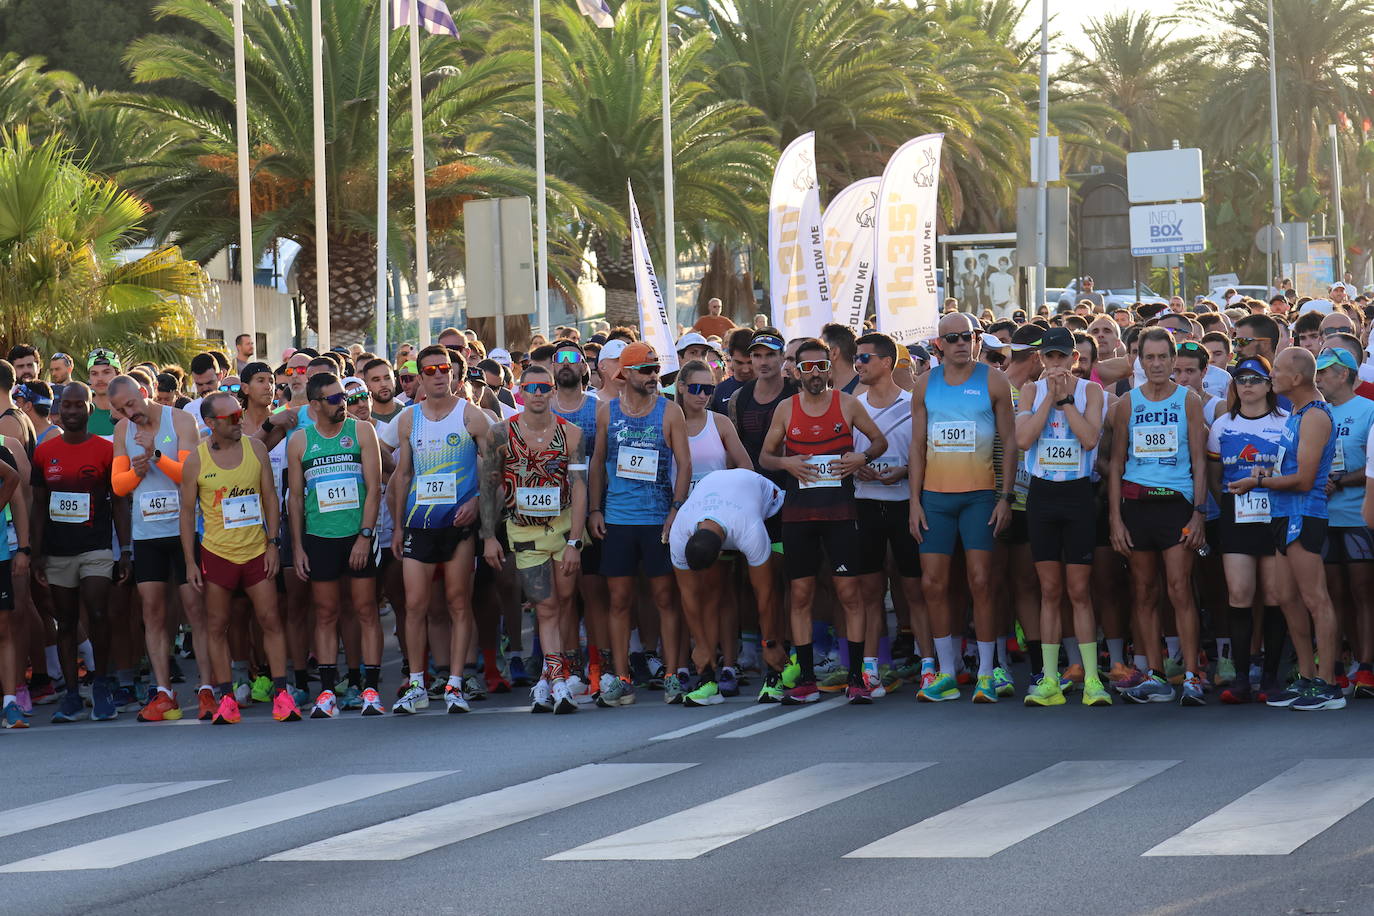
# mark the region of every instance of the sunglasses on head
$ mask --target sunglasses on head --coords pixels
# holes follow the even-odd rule
[[[652,376],[658,374],[660,370],[660,365],[656,363],[625,367],[643,376]]]
[[[243,415],[243,410],[237,410],[225,415],[215,415],[214,419],[228,421],[234,424],[238,424],[241,420]]]
[[[427,376],[433,376],[437,374],[447,375],[451,372],[452,366],[448,363],[443,363],[420,367],[420,372]]]
[[[576,350],[565,348],[556,352],[555,357],[555,362],[561,364],[574,364],[582,362],[582,354]]]
[[[1177,350],[1190,351],[1200,351],[1204,349],[1201,344],[1193,341],[1182,341],[1177,346]]]
[[[236,383],[234,384],[224,384],[219,386],[218,391],[238,394],[242,389],[242,385]]]
[[[286,367],[284,371],[287,376],[303,376],[306,374],[308,367],[304,366],[299,366],[297,367]]]
[[[353,405],[367,401],[370,397],[370,393],[364,390],[356,390],[346,394],[346,400],[349,405]]]
[[[533,382],[521,384],[521,389],[525,394],[534,395],[546,395],[553,391],[553,385],[546,382]]]
[[[702,395],[709,396],[713,395],[717,388],[716,384],[706,383],[692,383],[685,386],[688,392],[693,395]]]
[[[826,372],[830,370],[832,362],[828,359],[819,359],[817,360],[799,360],[797,363],[798,369],[802,372]]]
[[[962,341],[967,343],[972,341],[974,337],[974,333],[969,330],[964,332],[952,332],[941,335],[941,339],[946,343],[951,344]]]

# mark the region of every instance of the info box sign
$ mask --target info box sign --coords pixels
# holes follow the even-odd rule
[[[1202,252],[1206,247],[1205,209],[1199,199],[1203,194],[1201,150],[1197,149],[1171,149],[1127,154],[1128,197],[1132,205],[1128,214],[1132,255],[1139,257]]]

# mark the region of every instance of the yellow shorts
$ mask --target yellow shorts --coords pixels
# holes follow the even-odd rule
[[[506,529],[508,545],[515,556],[517,570],[536,568],[547,562],[560,560],[567,546],[568,535],[571,529],[571,509],[551,520],[551,526],[547,528],[541,525],[531,526],[519,526],[508,520]]]

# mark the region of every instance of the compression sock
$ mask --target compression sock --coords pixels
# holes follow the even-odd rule
[[[88,671],[96,671],[96,660],[94,655],[93,644],[89,639],[84,639],[78,645],[78,651],[79,657],[85,659]]]
[[[1042,673],[1044,677],[1058,684],[1059,644],[1043,644],[1041,648]]]
[[[309,687],[309,675],[308,670],[301,668],[296,668],[293,673],[295,687],[302,691],[308,691]]]
[[[1081,642],[1077,644],[1081,654],[1082,664],[1084,668],[1085,683],[1093,679],[1100,679],[1097,649],[1097,642]]]
[[[1178,659],[1181,653],[1180,637],[1176,636],[1165,636],[1166,648],[1169,658]]]
[[[1262,626],[1264,659],[1262,683],[1264,687],[1273,687],[1278,685],[1279,672],[1283,659],[1287,632],[1286,621],[1280,607],[1265,605]]]
[[[1235,669],[1235,678],[1236,686],[1246,690],[1250,690],[1250,647],[1253,631],[1253,617],[1251,608],[1230,606],[1228,611],[1231,636],[1228,640],[1227,651],[1223,658],[1228,656],[1232,659]],[[1219,638],[1218,652],[1222,651]]]
[[[997,638],[996,643],[997,665],[1010,672],[1012,663],[1010,648],[1010,641],[1011,637],[1005,635]]]
[[[810,643],[797,645],[795,648],[797,660],[800,667],[800,674],[799,683],[814,683],[815,679],[814,666],[814,646]]]
[[[44,652],[45,654],[45,664],[49,677],[55,680],[61,680],[63,675],[58,653],[57,645],[45,646]]]
[[[847,640],[848,664],[849,685],[862,685],[863,663],[863,643],[851,640]]]
[[[362,673],[360,668],[352,667],[348,669],[347,679],[349,686],[360,691],[363,689]]]

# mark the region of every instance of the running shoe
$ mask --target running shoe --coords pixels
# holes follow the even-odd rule
[[[1237,673],[1235,667],[1234,662],[1231,658],[1222,656],[1217,659],[1216,672],[1214,682],[1216,686],[1221,687],[1228,686],[1236,680]]]
[[[442,700],[447,684],[447,676],[430,678],[427,672],[426,677],[426,693],[428,698],[432,700]]]
[[[128,686],[115,686],[111,692],[112,700],[118,712],[128,712],[140,710],[141,706],[136,689]]]
[[[252,700],[256,703],[266,703],[271,702],[275,704],[275,700],[272,694],[272,679],[266,675],[260,675],[251,682],[251,694]]]
[[[578,674],[574,673],[567,676],[565,683],[569,693],[573,698],[574,702],[584,703],[593,701],[592,692],[588,682]]]
[[[1186,670],[1181,662],[1171,656],[1167,656],[1164,660],[1164,676],[1168,683],[1175,686],[1182,684],[1186,675]]]
[[[1303,677],[1299,677],[1286,688],[1267,691],[1265,702],[1269,707],[1289,707],[1297,700],[1308,692],[1315,680],[1309,680]]]
[[[781,701],[783,705],[802,705],[817,702],[820,698],[820,692],[814,682],[804,682],[798,684],[786,692]]]
[[[594,696],[596,705],[603,708],[610,708],[620,706],[619,702],[624,692],[627,682],[609,673],[604,673],[602,677],[600,689]]]
[[[651,679],[651,675],[648,668],[646,654],[642,652],[632,652],[629,657],[630,675],[634,682],[639,685],[647,688]]]
[[[784,695],[781,676],[779,672],[769,670],[764,677],[756,702],[760,704],[771,704],[780,703]]]
[[[1335,710],[1344,708],[1347,703],[1347,699],[1337,684],[1330,684],[1319,678],[1315,678],[1310,681],[1310,687],[1304,695],[1298,698],[1290,705],[1290,709],[1306,711],[1323,710]]]
[[[76,722],[86,714],[84,701],[80,695],[79,691],[68,691],[63,694],[58,709],[53,712],[52,723],[69,723]]]
[[[993,669],[992,678],[995,692],[998,697],[1009,697],[1014,695],[1015,689],[1014,683],[1006,670],[1000,666]]]
[[[882,676],[866,670],[863,674],[863,687],[868,691],[869,695],[872,699],[879,699],[887,696],[887,689],[884,685]]]
[[[175,697],[169,696],[161,690],[155,689],[151,698],[138,714],[137,719],[142,722],[171,721],[180,720],[183,715]]]
[[[474,701],[486,701],[488,694],[483,678],[473,674],[466,674],[462,679],[464,697]],[[448,693],[446,688],[444,696],[447,700]]]
[[[828,672],[823,674],[818,667],[816,673],[818,678],[817,687],[820,691],[827,693],[836,693],[845,691],[849,683],[849,669],[841,666],[835,666]]]
[[[698,707],[722,704],[725,698],[719,688],[717,681],[706,681],[694,690],[683,695],[682,704],[687,707]]]
[[[530,691],[531,705],[530,711],[534,714],[549,713],[554,711],[551,686],[548,680],[542,678],[534,684]]]
[[[295,702],[298,708],[305,706],[310,703],[310,697],[306,690],[298,688],[293,685],[288,684],[287,688],[291,695],[293,702]]]
[[[1119,689],[1118,684],[1137,678],[1139,674],[1138,670],[1132,666],[1122,663],[1117,663],[1110,668],[1107,672],[1106,677],[1107,684],[1114,689]]]
[[[1366,669],[1358,670],[1353,679],[1353,696],[1358,699],[1374,699],[1374,671]],[[35,695],[35,703],[41,702]]]
[[[373,688],[366,688],[362,691],[361,698],[362,703],[361,716],[380,716],[384,714],[385,710],[380,701],[380,696],[377,690]]]
[[[272,699],[273,709],[273,718],[279,722],[292,722],[301,720],[301,715],[298,707],[287,690],[283,686]]]
[[[871,705],[873,701],[871,690],[865,685],[849,685],[846,689],[845,695],[847,702],[851,705]]]
[[[197,719],[201,721],[213,721],[218,704],[212,689],[207,686],[199,689],[197,693],[198,710]]]
[[[16,700],[5,705],[3,712],[3,717],[0,721],[0,727],[11,729],[20,729],[29,728],[29,724],[26,719]]]
[[[1165,678],[1158,675],[1151,675],[1146,677],[1136,686],[1126,689],[1119,690],[1123,697],[1133,702],[1142,704],[1153,702],[1170,702],[1175,699],[1176,693],[1174,689]]]
[[[508,660],[510,679],[512,686],[517,687],[524,687],[531,686],[531,679],[526,671],[523,660],[519,655],[511,655]]]
[[[32,714],[33,710],[33,701],[27,683],[21,683],[16,691],[16,702],[22,714],[28,716]]]
[[[974,684],[976,679],[972,672],[966,667],[957,671],[955,679],[958,686],[966,686]]]
[[[733,668],[727,666],[720,669],[716,682],[720,696],[727,697],[739,696],[740,683]]]
[[[1023,705],[1030,707],[1035,706],[1042,707],[1059,706],[1064,705],[1066,701],[1061,684],[1054,679],[1044,677],[1043,673],[1035,676],[1030,688],[1023,698]]]
[[[341,710],[335,693],[329,689],[324,689],[317,697],[310,714],[311,719],[336,718]]]
[[[684,687],[680,678],[676,675],[670,674],[664,678],[663,690],[665,703],[671,705],[676,705],[681,704],[684,693]]]
[[[619,698],[617,702],[621,707],[633,705],[636,701],[636,686],[633,682],[626,680],[621,680],[621,690]]]
[[[938,702],[958,699],[961,695],[955,679],[947,674],[940,674],[932,680],[928,686],[922,686],[917,693],[917,701],[928,702]]]
[[[470,706],[462,688],[457,688],[450,685],[445,688],[444,701],[447,714],[462,714],[470,711]]]
[[[1246,687],[1241,687],[1238,685],[1233,685],[1227,687],[1222,690],[1219,696],[1222,703],[1228,705],[1241,705],[1251,703],[1253,698],[1250,690]]]
[[[1342,693],[1348,698],[1353,692],[1353,685],[1349,679],[1345,674],[1340,674],[1335,681],[1335,686],[1341,689]]]
[[[240,722],[241,716],[239,705],[232,693],[226,693],[220,702],[213,718],[213,724],[218,725],[236,724]]]
[[[485,672],[483,676],[487,688],[487,692],[491,694],[502,694],[511,692],[512,686],[509,680],[504,677],[499,670],[489,672]]]
[[[920,677],[918,689],[918,700],[920,691],[932,686],[938,680],[938,674],[934,661],[928,659],[922,661],[920,673]]]
[[[1128,690],[1134,689],[1144,683],[1147,678],[1147,674],[1139,669],[1132,667],[1127,670],[1124,677],[1118,680],[1113,680],[1110,685],[1119,693],[1123,693]]]
[[[57,702],[60,699],[55,685],[51,681],[41,687],[32,689],[31,692],[31,698],[33,705],[46,705]],[[1371,680],[1371,686],[1374,686],[1374,680]]]
[[[236,704],[240,707],[251,705],[253,701],[253,689],[251,684],[244,682],[235,682],[233,685],[233,693]]]
[[[553,682],[551,694],[554,705],[554,711],[556,715],[573,713],[577,711],[577,703],[571,692],[566,680],[560,679]]]
[[[784,668],[781,673],[781,686],[785,689],[790,689],[796,686],[801,677],[801,669],[794,652],[790,657],[789,662]]]
[[[656,652],[646,652],[645,657],[645,663],[648,673],[648,677],[646,685],[649,689],[655,690],[662,689],[665,676],[667,672],[664,664]]]
[[[1080,664],[1075,664],[1067,667],[1060,677],[1060,683],[1061,691],[1066,692],[1070,692],[1081,687],[1085,677],[1085,672],[1084,667]]]
[[[363,704],[360,690],[349,683],[338,706],[345,711],[355,711],[361,709]]]
[[[1113,702],[1111,695],[1104,687],[1099,678],[1087,678],[1084,683],[1082,701],[1083,705],[1092,707],[1111,706]]]
[[[845,672],[847,678],[847,667],[841,664],[837,651],[834,653],[825,655],[820,661],[815,664],[814,669],[817,676],[820,677],[839,671]]]
[[[429,704],[429,695],[423,686],[412,682],[409,687],[393,705],[393,715],[413,715],[422,710],[427,708]]]
[[[998,702],[998,697],[993,684],[992,675],[979,675],[972,697],[973,703],[985,704]]]
[[[905,680],[897,670],[885,667],[880,669],[879,683],[883,691],[883,696],[894,692],[902,686]]]
[[[1191,672],[1187,672],[1182,686],[1180,698],[1180,706],[1206,706],[1206,701],[1202,681],[1197,675]]]
[[[91,717],[92,721],[109,721],[117,718],[119,710],[114,701],[114,697],[110,682],[104,678],[98,678],[92,688],[92,704]]]

